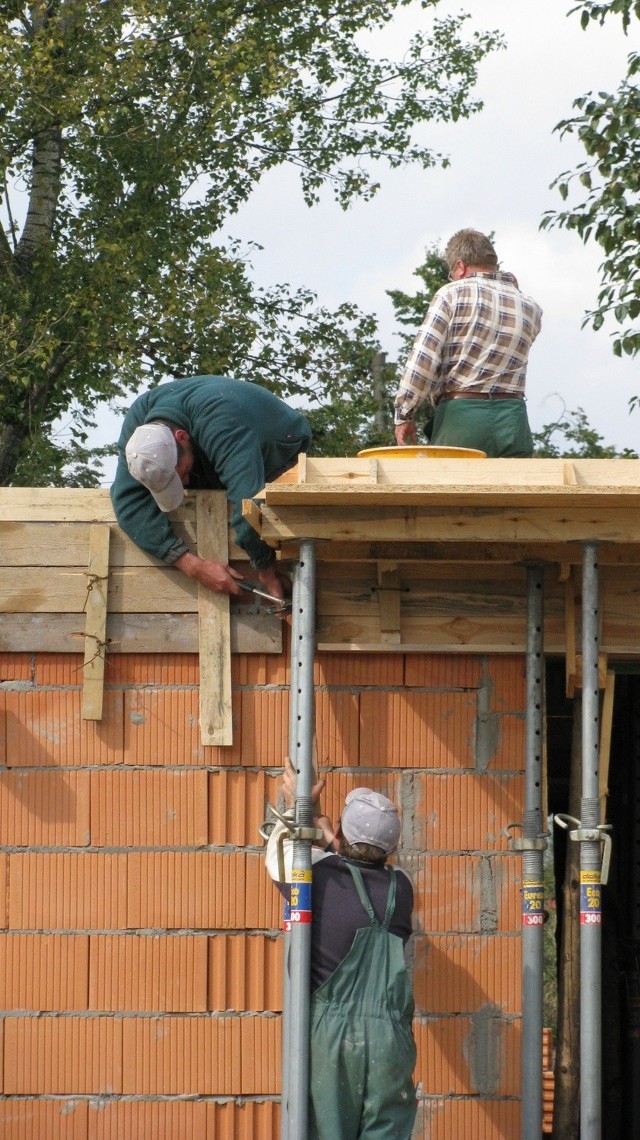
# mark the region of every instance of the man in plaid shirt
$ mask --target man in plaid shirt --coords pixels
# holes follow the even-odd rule
[[[462,229],[451,238],[444,252],[451,282],[436,292],[411,352],[395,400],[395,434],[398,445],[416,443],[415,412],[423,401],[435,406],[431,444],[479,448],[491,457],[530,457],[534,448],[525,405],[525,380],[529,350],[540,330],[542,310],[534,300],[520,292],[515,276],[498,270],[495,248],[485,235],[473,229]]]

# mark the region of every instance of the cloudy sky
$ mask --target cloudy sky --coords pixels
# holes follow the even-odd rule
[[[566,16],[571,0],[459,0],[442,0],[437,13],[473,10],[472,27],[502,29],[507,49],[493,54],[481,67],[477,93],[486,106],[467,122],[426,129],[435,149],[448,154],[452,163],[448,170],[383,172],[382,188],[373,202],[357,204],[345,213],[327,196],[311,210],[304,206],[295,174],[283,170],[272,172],[227,229],[238,237],[256,240],[266,248],[254,258],[255,277],[263,284],[282,282],[313,287],[322,302],[331,306],[349,300],[379,316],[382,346],[394,360],[398,349],[387,288],[416,289],[413,270],[422,262],[425,248],[467,225],[494,232],[502,267],[514,271],[522,289],[535,297],[544,309],[543,329],[530,357],[528,392],[530,418],[534,429],[556,419],[564,406],[572,410],[581,406],[606,442],[640,450],[640,410],[629,415],[628,398],[640,389],[638,363],[613,357],[606,327],[596,334],[581,327],[584,311],[596,303],[600,251],[583,246],[577,234],[538,230],[543,211],[561,206],[559,194],[548,189],[555,176],[585,158],[580,146],[569,137],[562,141],[552,130],[559,120],[570,115],[573,99],[591,90],[616,90],[634,43],[623,35],[619,19],[582,31],[578,16]],[[401,11],[379,48],[391,58],[402,50],[413,30],[428,18],[417,5]]]

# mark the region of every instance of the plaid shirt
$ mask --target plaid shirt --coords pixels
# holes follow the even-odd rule
[[[401,423],[413,419],[418,406],[426,399],[435,404],[444,393],[471,392],[520,395],[524,393],[528,352],[540,330],[542,310],[536,302],[519,291],[515,277],[509,273],[476,273],[443,287],[435,294],[407,362],[395,401],[395,423]]]

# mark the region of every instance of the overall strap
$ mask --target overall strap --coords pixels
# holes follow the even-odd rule
[[[395,908],[397,881],[397,874],[394,867],[388,866],[385,868],[391,875],[391,882],[387,900],[387,904],[383,924],[387,931]]]
[[[353,879],[359,898],[369,917],[372,925],[379,925],[366,890],[362,874],[359,868],[345,861]],[[385,913],[382,925],[387,930],[395,908],[396,890],[396,873],[394,868],[386,866],[385,870],[391,874],[391,878]]]

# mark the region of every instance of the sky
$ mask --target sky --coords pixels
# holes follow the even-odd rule
[[[514,272],[523,291],[533,296],[543,307],[543,329],[531,351],[527,387],[529,418],[534,431],[581,406],[605,443],[640,451],[640,410],[629,413],[629,398],[640,390],[638,361],[614,357],[607,325],[597,333],[581,327],[585,311],[596,304],[601,256],[598,246],[582,244],[578,234],[538,229],[545,210],[561,208],[560,195],[549,187],[555,177],[584,159],[582,148],[570,135],[561,140],[553,127],[571,114],[573,99],[592,90],[615,90],[625,73],[627,56],[637,44],[623,34],[619,18],[581,30],[579,16],[566,16],[572,0],[440,0],[438,15],[472,9],[469,27],[502,30],[507,47],[482,62],[474,95],[484,101],[484,108],[467,121],[423,127],[424,135],[433,149],[450,156],[448,169],[380,171],[381,189],[371,202],[358,202],[344,212],[326,191],[311,210],[304,203],[296,173],[284,168],[271,172],[227,225],[224,233],[264,247],[253,256],[253,276],[260,285],[288,284],[313,288],[320,303],[331,308],[349,300],[378,317],[381,347],[393,362],[400,348],[387,289],[415,292],[420,282],[412,275],[434,241],[444,245],[453,232],[467,225],[494,234],[501,267]],[[431,18],[416,4],[400,10],[391,26],[373,42],[380,53],[392,58],[400,56],[412,33]],[[120,415],[101,416],[99,442],[118,437]]]

